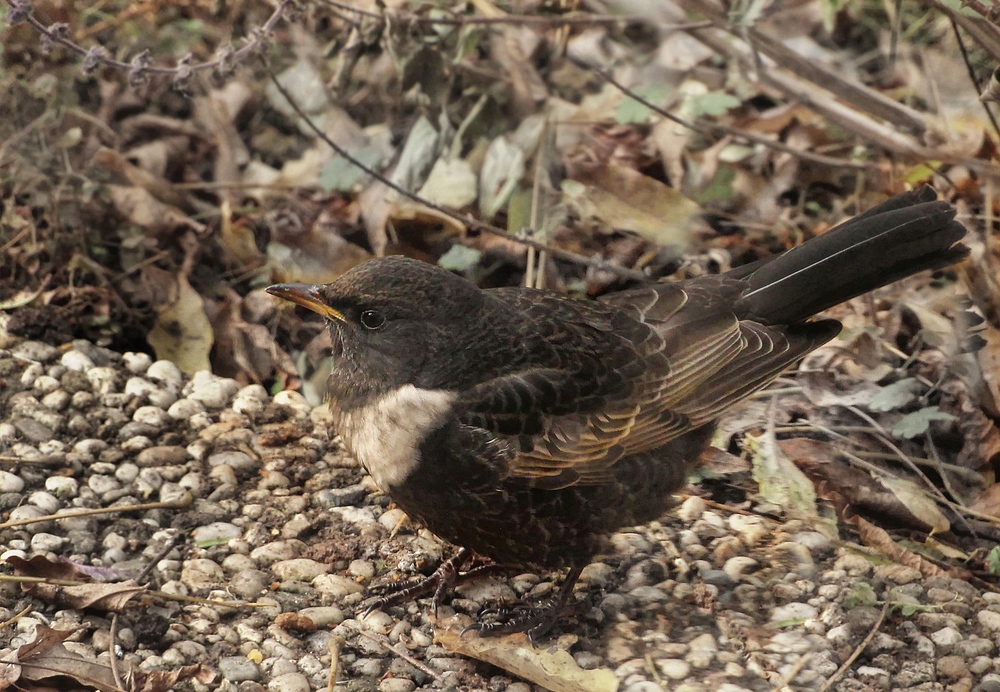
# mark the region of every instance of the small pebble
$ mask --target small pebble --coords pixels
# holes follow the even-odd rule
[[[306,558],[293,558],[293,559],[278,561],[271,565],[271,570],[280,581],[311,581],[321,575],[325,575],[329,570],[329,565]]]
[[[231,682],[254,681],[260,679],[260,672],[256,664],[245,656],[225,656],[219,659],[218,665],[219,673],[222,678]]]

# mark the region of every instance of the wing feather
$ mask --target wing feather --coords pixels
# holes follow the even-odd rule
[[[653,450],[718,416],[725,409],[766,384],[783,369],[835,333],[833,323],[792,327],[771,327],[737,319],[729,294],[741,286],[724,285],[686,291],[670,284],[619,295],[603,313],[592,303],[577,316],[571,312],[560,315],[565,326],[549,323],[539,328],[549,348],[572,343],[579,335],[600,332],[604,361],[569,368],[547,367],[528,368],[493,379],[463,394],[466,412],[462,422],[490,430],[514,450],[509,459],[509,474],[537,487],[555,489],[575,484],[595,484],[610,481],[610,469],[621,457]]]

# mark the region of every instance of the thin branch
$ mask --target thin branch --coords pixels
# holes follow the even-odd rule
[[[834,674],[819,688],[819,692],[825,692],[845,673],[861,654],[874,637],[879,630],[884,621],[890,607],[890,602],[886,601],[878,619],[869,632],[863,641],[859,644],[848,658]]]
[[[874,168],[873,164],[830,157],[799,149],[754,133],[747,132],[724,125],[703,120],[692,122],[671,113],[638,94],[611,76],[608,72],[578,61],[580,66],[588,69],[629,97],[650,109],[666,119],[692,130],[709,136],[726,135],[735,137],[779,151],[816,164],[840,168],[848,168],[861,170]]]
[[[148,52],[140,53],[129,63],[113,59],[108,51],[98,44],[88,50],[74,42],[67,36],[68,26],[63,23],[45,24],[34,17],[32,5],[25,0],[6,0],[9,9],[5,20],[11,26],[23,22],[28,24],[48,41],[62,46],[83,58],[85,71],[90,72],[102,65],[127,71],[131,81],[140,80],[149,75],[169,75],[174,77],[176,82],[185,81],[194,73],[214,69],[223,70],[259,51],[274,31],[278,23],[294,5],[293,0],[281,0],[265,23],[245,38],[245,45],[235,51],[226,46],[220,47],[214,60],[197,64],[189,64],[182,59],[176,67],[155,66],[149,63]]]
[[[491,17],[483,16],[469,16],[452,13],[453,17],[435,17],[410,13],[400,13],[394,18],[397,23],[462,26],[469,25],[509,25],[540,24],[555,27],[575,25],[623,24],[649,21],[647,16],[636,15],[609,15],[578,13],[570,13],[562,15],[508,15]],[[387,17],[382,13],[363,9],[334,0],[321,0],[325,5],[373,19],[384,21]],[[708,21],[694,21],[669,25],[658,25],[658,29],[671,30],[669,29],[683,30],[708,27],[713,24]],[[444,8],[434,8],[440,11],[448,11]]]
[[[361,161],[332,139],[304,112],[265,64],[270,81],[286,100],[294,111],[315,134],[340,156],[376,180],[397,193],[432,210],[466,225],[475,230],[499,236],[537,250],[547,252],[558,258],[581,265],[592,267],[639,281],[650,281],[649,277],[644,273],[614,264],[601,259],[588,257],[569,251],[532,240],[523,234],[517,235],[455,211],[411,192]]]

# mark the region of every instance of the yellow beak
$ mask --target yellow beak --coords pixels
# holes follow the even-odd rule
[[[321,286],[297,283],[272,285],[264,290],[269,293],[278,297],[292,302],[315,312],[327,319],[345,322],[345,317],[342,313],[324,303],[320,294]]]

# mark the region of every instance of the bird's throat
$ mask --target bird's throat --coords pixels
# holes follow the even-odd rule
[[[456,394],[450,391],[421,389],[411,385],[405,385],[361,404],[342,408],[337,400],[331,401],[331,408],[338,423],[338,430],[351,454],[364,466],[381,490],[391,495],[394,488],[401,487],[421,462],[420,446],[429,433],[446,423],[451,413]]]

